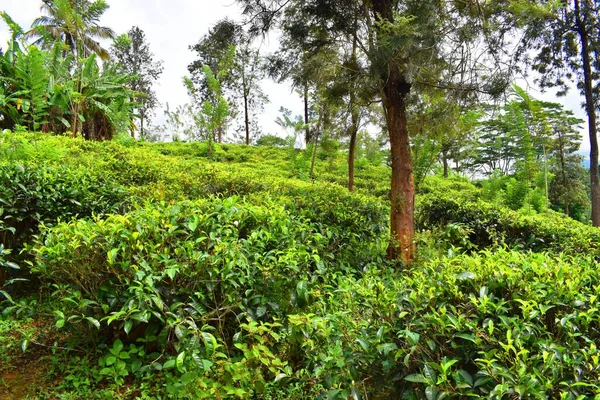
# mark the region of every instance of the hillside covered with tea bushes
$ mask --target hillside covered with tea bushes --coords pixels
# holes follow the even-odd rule
[[[0,262],[2,266],[0,293],[0,391],[8,398],[77,399],[82,398],[115,399],[397,399],[491,398],[574,399],[600,398],[599,230],[541,206],[530,198],[518,209],[491,192],[490,185],[458,176],[429,175],[419,183],[416,201],[417,255],[411,267],[386,258],[389,235],[389,167],[382,163],[358,161],[353,194],[346,189],[346,155],[336,150],[318,150],[314,180],[309,177],[311,152],[277,147],[216,144],[210,153],[206,143],[141,143],[121,137],[110,142],[91,142],[59,136],[6,131],[0,135]]]

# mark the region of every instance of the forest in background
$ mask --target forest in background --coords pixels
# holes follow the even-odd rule
[[[549,2],[325,1],[241,1],[246,24],[221,19],[191,49],[198,57],[183,80],[190,102],[167,112],[167,122],[160,129],[150,124],[159,102],[152,88],[163,71],[139,27],[119,36],[99,22],[109,4],[100,0],[44,0],[41,15],[27,31],[1,13],[13,36],[0,54],[0,293],[1,390],[13,398],[323,398],[330,399],[486,397],[592,399],[600,389],[600,313],[597,306],[600,278],[597,267],[600,215],[596,121],[598,105],[598,7],[593,1]],[[591,150],[589,170],[579,154],[583,122],[557,103],[537,100],[512,81],[529,67],[539,74],[539,85],[566,90],[573,81],[581,92],[586,109]],[[283,105],[277,123],[290,134],[285,138],[258,131],[256,121],[266,98],[259,85],[265,77],[291,82],[305,103],[305,115],[295,116]],[[265,58],[253,43],[274,28],[281,36],[281,49]],[[174,142],[155,143],[158,129],[170,132]],[[98,39],[112,39],[111,47],[104,49]]]

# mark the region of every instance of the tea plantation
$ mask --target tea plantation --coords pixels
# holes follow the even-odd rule
[[[204,143],[140,143],[122,138],[107,143],[38,134],[3,132],[0,141],[0,398],[50,399],[440,399],[461,398],[600,399],[600,231],[552,211],[522,213],[487,201],[481,189],[463,177],[428,176],[419,186],[416,215],[418,257],[410,267],[387,260],[389,167],[358,162],[355,193],[347,191],[344,154],[319,151],[314,182],[308,176],[311,153],[287,148],[216,145],[212,156]]]

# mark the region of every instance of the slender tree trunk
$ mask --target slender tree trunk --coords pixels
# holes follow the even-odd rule
[[[548,169],[548,160],[547,153],[545,145],[543,146],[544,158],[544,170],[545,190],[545,195],[546,199],[545,205],[547,209],[549,206],[549,190]]]
[[[304,91],[303,95],[304,99],[304,111],[305,133],[305,144],[308,145],[312,139],[309,124],[309,110],[308,89],[308,83],[305,83],[304,87]]]
[[[591,192],[592,222],[593,226],[600,227],[600,188],[598,162],[598,153],[597,124],[596,112],[593,93],[593,84],[591,66],[588,32],[585,23],[582,19],[582,12],[579,0],[574,0],[576,19],[576,26],[581,42],[581,55],[583,67],[584,83],[585,103],[588,120],[588,125],[590,141],[590,180]]]
[[[442,158],[443,168],[443,176],[444,178],[448,178],[449,173],[448,156],[445,150],[441,154]]]
[[[73,113],[71,126],[73,137],[76,137],[78,132],[79,112],[79,107],[77,103],[73,108]]]
[[[413,165],[409,141],[406,107],[406,99],[411,87],[400,73],[397,68],[391,68],[390,73],[384,85],[384,95],[383,101],[386,112],[387,127],[389,132],[391,149],[391,167],[392,171],[390,200],[391,206],[391,240],[388,250],[388,258],[393,259],[400,259],[409,265],[414,255],[415,246],[413,241],[414,235],[414,199],[415,193]]]
[[[248,100],[248,96],[246,92],[244,92],[244,100],[245,126],[245,143],[246,145],[250,145],[250,134],[249,121]]]
[[[244,95],[244,100],[245,120],[245,129],[246,137],[245,141],[246,145],[250,145],[250,132],[249,128],[248,101],[248,97],[246,93]]]
[[[564,205],[565,215],[569,216],[569,203],[570,201],[569,196],[567,193],[567,183],[566,164],[564,152],[564,141],[562,132],[559,129],[559,156],[561,168],[561,174],[563,186],[564,196]]]
[[[245,73],[245,71],[242,71],[242,84],[244,103],[244,118],[245,126],[245,141],[246,145],[250,145],[250,140],[249,121],[248,98],[249,92],[248,94],[247,83]]]
[[[357,122],[354,115],[354,112],[352,112],[352,124],[350,128],[350,138],[348,160],[348,172],[349,176],[348,183],[348,188],[350,192],[354,191],[354,180],[355,158],[355,151],[357,135]]]
[[[325,113],[324,107],[322,107],[318,122],[316,128],[312,133],[314,141],[313,153],[312,154],[311,164],[309,176],[312,182],[314,180],[314,170],[316,159],[319,138],[321,130],[323,129],[328,118],[324,115]]]
[[[222,143],[223,131],[223,126],[219,126],[217,132],[217,141],[220,145]]]
[[[351,115],[350,138],[348,160],[348,188],[350,192],[354,191],[354,180],[355,158],[355,151],[359,120],[359,113],[355,97],[355,86],[351,84],[350,87],[350,113]],[[355,27],[354,31],[351,64],[354,67],[357,63],[356,53],[357,49],[357,36],[358,28],[355,20]]]
[[[140,138],[145,138],[144,123],[144,118],[143,114],[140,118]],[[133,136],[132,134],[132,138],[135,138],[134,134]],[[132,132],[133,134],[133,129]]]
[[[314,132],[314,145],[311,163],[310,172],[309,176],[312,182],[314,179],[314,170],[316,159],[317,150],[319,137],[319,131],[315,131],[317,132]]]

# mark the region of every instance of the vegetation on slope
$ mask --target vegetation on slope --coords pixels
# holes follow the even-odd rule
[[[126,140],[98,143],[46,135],[4,132],[0,138],[3,208],[1,233],[14,250],[0,261],[23,269],[9,272],[7,284],[1,290],[3,313],[0,322],[2,374],[9,396],[23,396],[15,371],[25,370],[29,356],[40,371],[28,394],[37,398],[330,398],[435,398],[468,397],[592,398],[600,389],[600,314],[597,307],[600,278],[597,266],[597,233],[592,228],[552,212],[516,211],[486,202],[487,192],[462,178],[427,177],[417,200],[419,259],[411,269],[395,269],[384,256],[388,241],[386,191],[377,199],[359,188],[385,187],[389,174],[384,166],[367,166],[357,171],[357,194],[329,181],[343,180],[343,174],[321,172],[343,167],[343,159],[334,153],[320,155],[315,182],[307,181],[304,153],[289,149],[217,145],[211,157],[203,143],[146,144]]]

